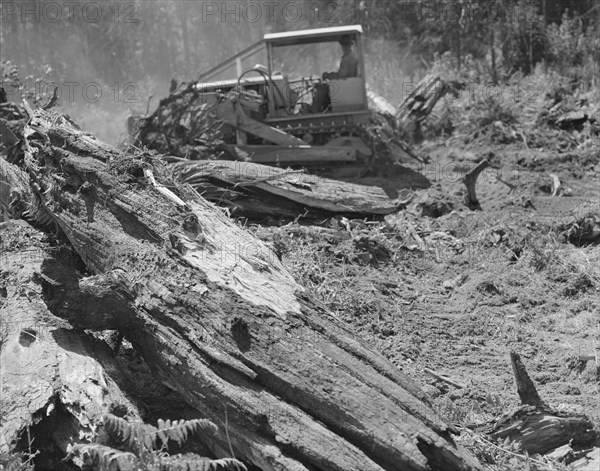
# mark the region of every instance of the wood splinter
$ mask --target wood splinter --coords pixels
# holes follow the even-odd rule
[[[547,407],[541,399],[533,382],[529,376],[520,358],[519,354],[512,350],[510,353],[511,362],[519,396],[521,400],[522,404],[534,406],[544,410]]]
[[[435,378],[439,380],[447,383],[459,389],[465,389],[468,387],[467,386],[461,383],[455,381],[451,379],[444,375],[442,375],[428,368],[424,368],[424,372]]]
[[[478,177],[483,170],[489,166],[489,160],[483,160],[475,167],[464,176],[462,181],[465,185],[467,190],[466,203],[471,209],[482,209],[476,195],[476,182]]]

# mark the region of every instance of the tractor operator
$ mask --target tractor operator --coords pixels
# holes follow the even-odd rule
[[[339,41],[342,47],[343,53],[338,72],[325,72],[322,76],[323,80],[331,80],[351,78],[358,76],[358,59],[352,49],[353,43],[353,38],[349,35],[343,35]],[[330,109],[331,105],[330,87],[328,83],[319,83],[316,84],[310,109],[311,113],[320,113],[325,112]]]
[[[353,38],[349,35],[343,35],[339,42],[342,47],[343,53],[338,72],[324,72],[322,79],[342,79],[356,77],[358,74],[358,59],[352,49],[353,43]]]

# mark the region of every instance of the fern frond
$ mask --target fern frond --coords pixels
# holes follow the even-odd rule
[[[209,463],[211,467],[209,470],[212,471],[247,471],[246,466],[241,462],[236,459],[232,458],[221,458],[223,459],[210,460]]]
[[[217,426],[209,420],[205,419],[179,420],[158,420],[158,428],[142,422],[138,422],[132,423],[126,420],[111,414],[106,414],[102,417],[107,432],[111,437],[124,443],[133,451],[137,453],[146,450],[156,450],[158,438],[165,446],[169,440],[173,440],[179,445],[185,443],[191,433],[208,433],[213,435],[217,433]]]
[[[179,445],[183,444],[187,440],[189,433],[199,433],[201,432],[213,434],[213,435],[217,433],[217,426],[209,420],[205,419],[198,419],[174,421],[171,424],[170,420],[163,421],[159,419],[157,433],[163,443],[166,444],[167,440],[170,439],[174,441]]]
[[[103,419],[104,425],[108,434],[114,438],[121,441],[134,451],[136,447],[142,447],[150,451],[156,447],[157,431],[156,427],[140,422],[131,423],[125,419],[109,414],[104,414]]]
[[[243,463],[235,459],[230,458],[216,459],[215,460],[190,453],[189,454],[170,456],[162,459],[160,463],[160,471],[248,471]]]
[[[80,453],[85,464],[94,466],[94,468],[103,471],[134,471],[139,469],[140,461],[133,453],[116,450],[110,447],[98,444],[86,444],[82,445],[75,445],[72,450],[72,453]]]
[[[131,424],[126,420],[122,418],[116,416],[112,414],[103,414],[103,422],[105,427],[108,434],[116,439],[121,440],[128,443],[134,434],[134,428],[135,424]]]
[[[142,445],[145,450],[151,450],[155,449],[156,441],[156,434],[154,433],[146,433],[146,432],[142,430],[138,438],[139,443]]]

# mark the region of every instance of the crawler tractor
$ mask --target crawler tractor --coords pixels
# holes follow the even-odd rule
[[[198,80],[183,87],[172,84],[171,95],[162,100],[157,110],[149,117],[141,120],[138,138],[142,144],[168,154],[189,158],[215,158],[215,141],[220,143],[220,159],[225,154],[230,158],[286,167],[337,168],[337,175],[360,173],[373,166],[374,159],[384,157],[397,161],[419,160],[403,142],[394,115],[378,113],[369,109],[369,94],[366,87],[361,25],[355,25],[266,34],[262,40],[200,75]],[[331,75],[323,72],[336,71],[342,55],[340,45],[342,39],[351,39],[358,66],[356,76],[340,79],[328,79]]]

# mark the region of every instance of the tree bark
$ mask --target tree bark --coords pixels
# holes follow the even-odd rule
[[[189,74],[192,64],[189,43],[188,24],[187,20],[188,12],[188,6],[184,3],[177,3],[176,7],[180,22],[181,26],[181,30],[183,49],[183,62],[184,66],[183,69]]]
[[[272,252],[190,188],[170,181],[160,159],[109,152],[100,143],[84,135],[61,116],[39,110],[26,129],[26,161],[40,190],[37,194],[94,276],[81,282],[106,310],[90,309],[75,313],[67,307],[80,305],[80,289],[57,293],[53,310],[82,327],[118,329],[135,346],[160,379],[185,396],[186,401],[228,433],[208,443],[218,456],[224,454],[230,442],[237,457],[268,471],[283,470],[361,471],[402,470],[476,470],[480,465],[452,440],[450,428],[436,416],[427,397],[405,376],[381,356],[367,349],[345,326],[298,285]],[[120,301],[107,302],[106,294],[117,291]]]
[[[0,236],[2,244],[0,255],[0,375],[0,454],[16,450],[27,451],[27,428],[34,439],[34,448],[46,450],[49,443],[58,451],[53,465],[47,463],[53,458],[43,451],[36,459],[36,465],[46,469],[60,469],[60,459],[66,454],[69,442],[90,439],[97,421],[109,410],[123,409],[132,418],[139,418],[138,410],[122,390],[120,384],[126,383],[126,377],[105,343],[79,330],[74,330],[67,322],[52,315],[45,302],[44,284],[54,281],[42,274],[50,263],[56,272],[74,273],[73,268],[55,258],[57,247],[51,247],[45,234],[34,229],[25,222],[13,220],[0,224]]]

